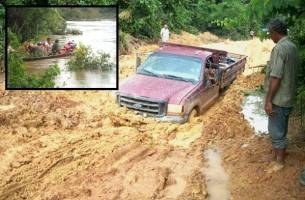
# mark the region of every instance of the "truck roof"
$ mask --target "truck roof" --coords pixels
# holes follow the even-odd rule
[[[217,54],[220,56],[226,56],[227,54],[227,52],[225,51],[213,49],[206,48],[193,46],[187,45],[178,44],[172,43],[162,43],[157,51],[157,52],[161,52],[174,54],[181,55],[196,57],[200,58],[204,60],[209,56],[213,54]]]

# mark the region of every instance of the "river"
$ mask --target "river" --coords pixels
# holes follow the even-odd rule
[[[116,89],[117,85],[117,70],[116,68],[110,71],[88,70],[72,71],[68,70],[66,64],[70,57],[64,58],[50,59],[26,62],[26,68],[31,73],[41,75],[51,64],[58,64],[61,73],[55,79],[55,88],[71,88],[75,89],[80,88],[105,89]],[[52,41],[59,38],[59,42],[62,46],[65,42],[74,40],[78,45],[81,43],[92,48],[94,53],[102,52],[105,53],[110,54],[110,61],[116,65],[117,65],[117,47],[116,43],[117,39],[117,26],[115,20],[103,20],[101,21],[67,21],[67,28],[72,29],[76,29],[82,31],[82,35],[51,35]]]

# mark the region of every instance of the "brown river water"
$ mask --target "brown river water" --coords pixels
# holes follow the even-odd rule
[[[49,59],[26,62],[27,69],[30,73],[40,75],[51,65],[58,64],[61,73],[55,78],[55,88],[84,88],[107,89],[116,89],[117,81],[116,69],[108,71],[91,70],[69,71],[66,65],[70,57],[66,57],[62,58]],[[52,40],[59,39],[59,43],[62,45],[68,41],[75,41],[78,45],[81,43],[87,46],[90,46],[95,54],[101,52],[110,54],[110,61],[116,65],[117,61],[116,48],[116,21],[108,20],[101,21],[68,21],[67,24],[68,28],[78,29],[78,30],[82,31],[82,35],[51,35]]]

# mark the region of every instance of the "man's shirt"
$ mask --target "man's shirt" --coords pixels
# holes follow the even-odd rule
[[[285,107],[292,107],[294,102],[297,87],[296,84],[296,79],[298,63],[298,54],[296,46],[287,38],[289,37],[284,37],[280,39],[272,50],[270,57],[270,61],[268,65],[267,64],[265,83],[265,90],[267,94],[269,86],[270,77],[275,77],[281,79],[279,87],[272,100],[272,103],[278,106]]]

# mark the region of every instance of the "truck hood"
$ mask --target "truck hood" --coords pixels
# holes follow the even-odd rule
[[[119,88],[119,93],[126,94],[137,97],[142,97],[154,99],[163,101],[167,101],[169,103],[175,104],[179,104],[182,100],[184,96],[192,90],[196,85],[196,84],[190,82],[186,82],[177,80],[149,76],[138,74],[136,74],[128,78],[123,81]]]

